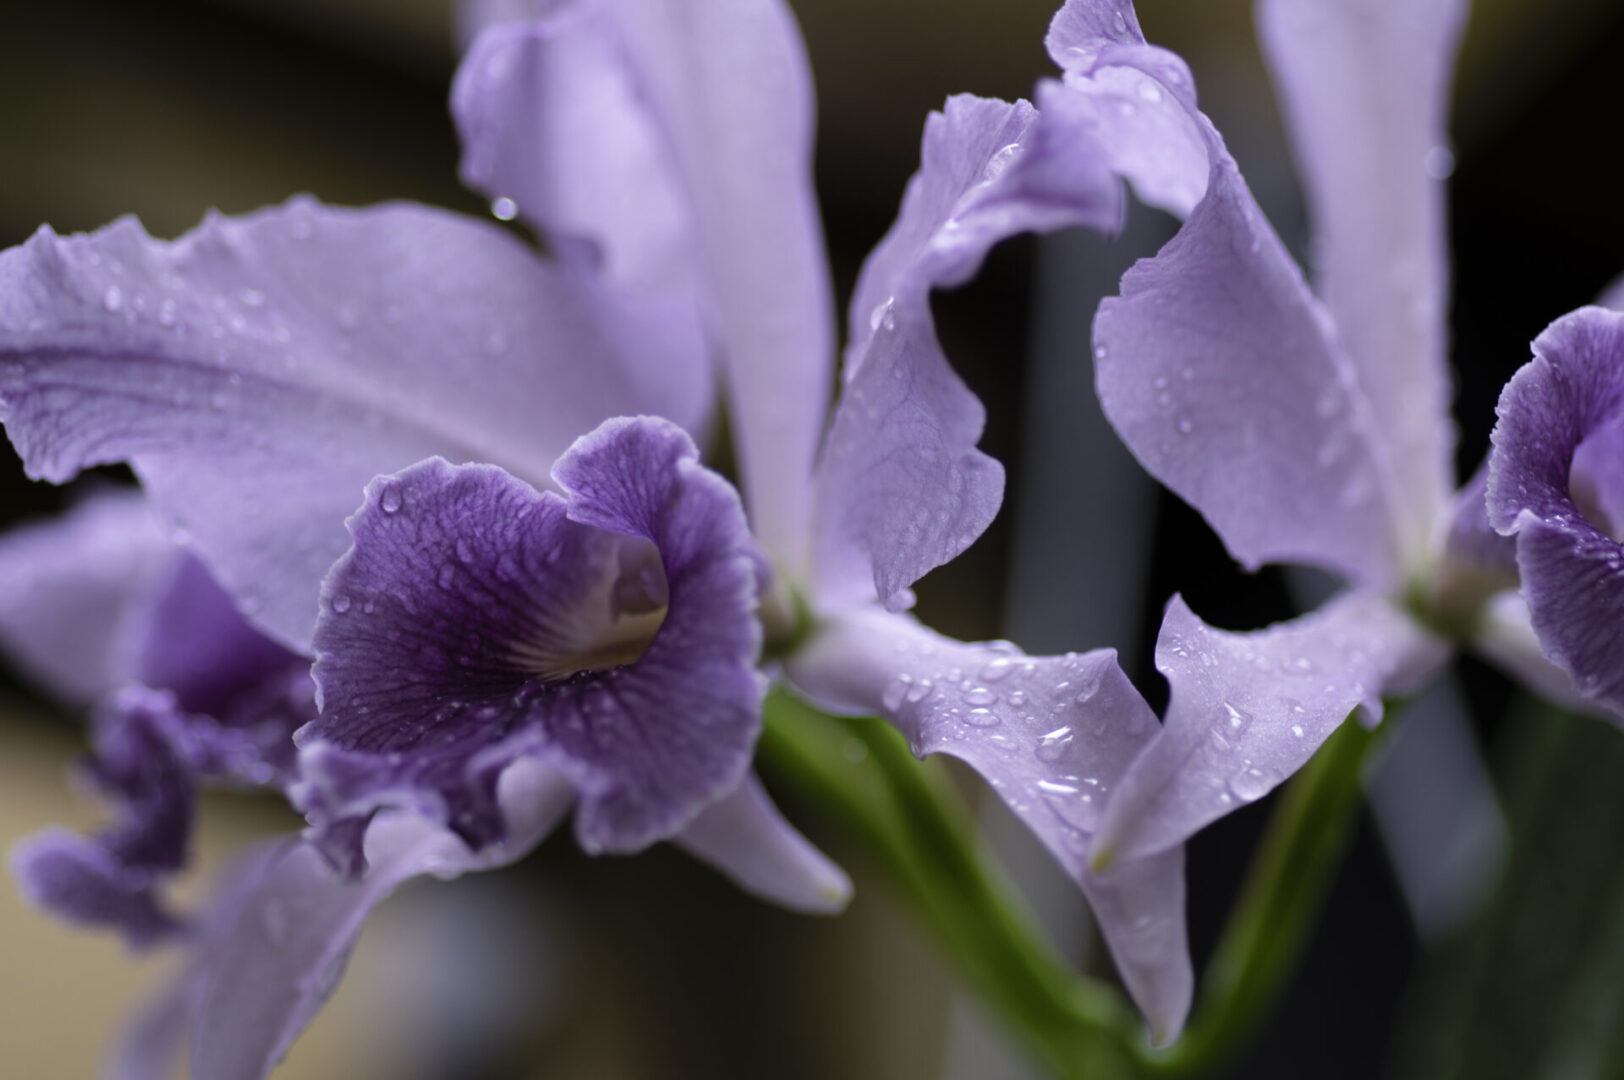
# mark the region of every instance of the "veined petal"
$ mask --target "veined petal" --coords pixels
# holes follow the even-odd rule
[[[641,302],[634,306],[542,261],[497,228],[426,208],[401,204],[341,211],[298,200],[239,219],[208,218],[200,229],[173,243],[153,241],[129,218],[92,235],[59,238],[47,230],[0,256],[0,414],[31,475],[60,483],[88,465],[127,459],[158,508],[189,531],[194,548],[257,624],[297,651],[309,647],[318,583],[347,544],[342,525],[368,479],[431,455],[499,462],[539,482],[574,437],[609,415],[693,404],[708,369],[696,327],[679,311]]]
[[[1157,666],[1168,678],[1172,692],[1163,726],[1124,774],[1094,836],[1091,858],[1096,866],[1147,856],[1176,847],[1213,820],[1264,795],[1298,770],[1355,708],[1370,725],[1382,718],[1382,696],[1410,691],[1447,659],[1449,649],[1382,596],[1354,591],[1312,613],[1250,634],[1220,631],[1203,624],[1176,595],[1168,606],[1157,647]]]
[[[195,962],[199,982],[197,1013],[192,1033],[191,1075],[219,1080],[263,1080],[336,989],[364,921],[374,907],[406,880],[428,874],[444,879],[512,863],[530,852],[560,821],[574,798],[570,783],[536,761],[517,762],[500,777],[497,796],[509,829],[504,841],[475,852],[444,827],[400,811],[384,811],[368,826],[365,843],[370,870],[358,882],[337,875],[309,844],[293,844],[257,865],[254,879],[237,885],[240,895],[201,942]]]
[[[145,500],[134,491],[106,491],[86,498],[61,518],[17,527],[0,536],[0,642],[19,665],[64,704],[82,708],[132,678],[132,661],[125,631],[130,613],[175,556],[175,548]]]
[[[1110,649],[1058,657],[1028,657],[1006,644],[963,644],[933,633],[906,616],[868,610],[830,619],[811,642],[785,664],[794,685],[827,708],[855,714],[884,716],[904,732],[917,754],[946,753],[962,759],[983,776],[1085,891],[1124,980],[1160,1044],[1177,1035],[1188,1012],[1193,983],[1184,922],[1183,849],[1164,852],[1099,873],[1088,867],[1088,852],[1103,811],[1113,803],[1130,763],[1160,730],[1153,713],[1120,670]]]
[[[1624,473],[1613,456],[1618,445],[1616,426],[1624,417],[1624,314],[1589,306],[1558,319],[1534,341],[1534,359],[1517,372],[1502,391],[1491,453],[1487,504],[1490,521],[1502,532],[1515,535],[1523,594],[1544,654],[1572,676],[1580,695],[1617,713],[1624,713],[1624,548],[1617,539],[1624,522],[1612,519]]]
[[[315,673],[322,696],[322,716],[299,734],[303,780],[293,797],[340,858],[356,823],[383,806],[404,807],[444,823],[478,850],[506,833],[491,785],[511,761],[534,756],[567,776],[581,793],[576,832],[587,851],[630,851],[675,834],[744,778],[760,722],[758,562],[737,495],[721,478],[699,466],[691,439],[665,420],[611,420],[577,442],[553,471],[568,497],[538,491],[492,466],[452,466],[435,459],[368,485],[366,503],[348,524],[356,542],[324,584]]]
[[[714,866],[744,890],[781,906],[808,913],[833,914],[843,911],[853,891],[848,876],[783,818],[753,773],[732,792],[708,806],[672,841],[694,856]]]
[[[1002,498],[1003,472],[998,463],[975,449],[986,418],[981,404],[954,374],[937,341],[929,304],[931,289],[968,281],[995,243],[1018,232],[1051,230],[1082,223],[1106,231],[1117,225],[1123,204],[1120,186],[1087,140],[1056,137],[1031,105],[957,96],[926,121],[920,170],[909,183],[897,221],[864,266],[852,303],[842,395],[817,476],[817,599],[826,609],[878,598],[894,609],[910,604],[909,584],[966,549],[994,517]]]
[[[1449,417],[1450,385],[1447,364],[1448,267],[1443,182],[1453,167],[1447,131],[1447,108],[1454,63],[1467,8],[1466,0],[1328,0],[1307,5],[1296,0],[1260,0],[1257,11],[1259,32],[1293,139],[1315,228],[1319,286],[1371,407],[1372,419],[1402,469],[1396,470],[1396,506],[1409,555],[1424,553],[1453,483],[1454,429]]]

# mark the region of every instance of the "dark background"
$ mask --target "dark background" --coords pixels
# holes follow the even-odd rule
[[[964,1061],[1004,1062],[925,944],[857,862],[858,900],[840,921],[801,919],[745,900],[708,871],[664,849],[632,860],[586,860],[564,838],[514,872],[407,895],[368,937],[349,987],[292,1058],[287,1075],[455,1077],[911,1077],[976,1075]],[[19,243],[43,221],[66,233],[135,212],[157,236],[184,232],[211,206],[238,213],[302,190],[343,205],[406,197],[484,214],[484,203],[455,183],[457,149],[444,103],[454,62],[450,8],[439,0],[143,3],[61,0],[0,8],[0,245]],[[1482,458],[1500,385],[1528,356],[1527,343],[1548,321],[1593,297],[1624,265],[1624,177],[1617,164],[1624,12],[1607,0],[1534,4],[1480,3],[1468,30],[1455,118],[1457,169],[1450,184],[1456,276],[1452,315],[1462,476]],[[1283,574],[1238,572],[1198,516],[1169,496],[1154,497],[1149,573],[1114,620],[1121,636],[1096,641],[1087,614],[1025,634],[1009,568],[1036,536],[1087,563],[1112,515],[1051,498],[1055,478],[1090,466],[1042,454],[1030,366],[1035,277],[1044,273],[1049,304],[1092,310],[1047,249],[1025,238],[996,250],[978,281],[936,301],[946,351],[989,408],[983,447],[1010,467],[1006,512],[969,554],[922,584],[920,612],[939,629],[972,639],[1012,634],[1034,650],[1120,644],[1141,688],[1160,693],[1147,661],[1162,603],[1176,590],[1216,626],[1255,627],[1295,612]],[[954,90],[1017,97],[1051,69],[1040,48],[1049,2],[808,1],[798,4],[821,96],[817,175],[837,289],[847,296],[861,259],[888,225],[916,156],[922,116]],[[1338,882],[1319,936],[1258,1049],[1233,1076],[1362,1078],[1382,1074],[1421,954],[1387,862],[1367,820]],[[15,906],[0,907],[0,1014],[60,1016],[57,1028],[0,1019],[0,1056],[38,1076],[82,1076],[132,980],[115,947],[81,946]],[[1306,227],[1245,4],[1236,0],[1144,0],[1146,33],[1190,59],[1204,100],[1281,233],[1300,253]],[[27,782],[7,781],[6,840],[63,817],[69,796],[54,771],[80,737],[13,678],[0,687],[0,753]],[[1211,946],[1269,802],[1212,827],[1190,849],[1191,926],[1198,962]],[[1468,662],[1461,679],[1491,756],[1513,688],[1496,674]],[[289,825],[273,808],[237,800],[211,806],[227,823],[205,838],[206,853],[255,832]],[[8,523],[58,509],[62,493],[0,470],[0,513]],[[1105,266],[1154,248],[1125,240],[1069,240],[1068,258]],[[840,843],[811,807],[785,805],[791,817],[839,855]],[[1037,907],[1081,905],[1036,871]],[[1087,341],[1076,341],[1076,365],[1086,381]]]

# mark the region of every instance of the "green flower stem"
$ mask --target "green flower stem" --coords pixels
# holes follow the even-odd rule
[[[842,720],[824,716],[781,691],[769,697],[760,754],[767,769],[827,809],[920,914],[959,965],[970,982],[1047,1066],[1059,1075],[1084,1080],[1116,1080],[1133,1076],[1142,1041],[1138,1020],[1112,987],[1074,974],[1045,941],[982,851],[968,812],[939,769],[921,766],[895,731],[878,719]]]
[[[1350,717],[1287,786],[1248,873],[1247,879],[1204,977],[1197,1012],[1182,1038],[1163,1051],[1152,1051],[1147,1058],[1148,1072],[1183,1076],[1207,1072],[1227,1062],[1251,1040],[1270,1013],[1318,919],[1324,899],[1350,839],[1360,803],[1362,769],[1379,738]],[[1395,722],[1389,715],[1383,728]]]

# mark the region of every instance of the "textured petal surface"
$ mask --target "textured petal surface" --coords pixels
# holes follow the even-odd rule
[[[832,914],[842,911],[851,897],[851,883],[847,875],[785,820],[752,773],[735,791],[707,807],[673,841],[692,855],[711,864],[746,891],[782,906],[807,913]]]
[[[813,97],[806,57],[793,17],[780,0],[567,0],[549,6],[540,22],[498,25],[474,45],[459,79],[454,106],[465,141],[464,176],[494,196],[509,196],[545,230],[579,234],[595,245],[610,273],[623,281],[693,284],[718,342],[727,373],[743,484],[755,529],[773,560],[799,579],[806,571],[812,461],[826,421],[833,353],[832,303],[811,176]],[[484,18],[512,17],[494,5]]]
[[[1150,855],[1178,846],[1206,824],[1264,795],[1295,772],[1356,708],[1370,724],[1381,719],[1383,696],[1413,689],[1447,659],[1449,649],[1384,598],[1366,593],[1350,593],[1305,616],[1248,634],[1216,630],[1201,622],[1177,596],[1169,603],[1157,645],[1156,664],[1169,680],[1171,695],[1164,726],[1123,776],[1095,834],[1091,857],[1097,865]]]
[[[1397,462],[1396,501],[1408,556],[1423,555],[1453,483],[1453,427],[1449,419],[1446,325],[1448,276],[1443,183],[1454,163],[1448,147],[1447,110],[1454,60],[1466,14],[1467,0],[1331,0],[1307,4],[1294,0],[1263,0],[1257,9],[1260,34],[1292,135],[1315,228],[1319,286],[1372,409],[1373,420]]]
[[[1395,584],[1401,569],[1390,460],[1353,370],[1331,337],[1328,320],[1255,203],[1218,137],[1209,130],[1214,165],[1205,195],[1176,237],[1153,258],[1139,263],[1123,277],[1121,297],[1104,300],[1093,327],[1097,385],[1107,417],[1143,466],[1205,516],[1236,559],[1251,568],[1273,561],[1309,562],[1376,585]]]
[[[318,582],[347,544],[341,522],[358,504],[365,481],[429,456],[494,461],[538,482],[571,440],[608,415],[660,411],[679,421],[704,398],[709,376],[696,325],[665,308],[628,305],[551,266],[494,227],[410,204],[337,211],[300,199],[241,219],[208,218],[199,230],[173,243],[153,241],[130,219],[88,236],[60,238],[44,229],[26,244],[0,255],[0,415],[32,476],[61,482],[89,464],[130,460],[158,508],[188,529],[195,549],[255,620],[284,643],[303,650],[314,627]]]
[[[1121,188],[1087,141],[1061,137],[1040,123],[1032,106],[959,95],[926,121],[921,168],[910,182],[898,219],[864,266],[852,303],[843,390],[817,478],[817,575],[819,603],[831,607],[880,597],[891,608],[907,607],[909,584],[967,548],[994,517],[1002,499],[1003,469],[975,448],[986,418],[981,404],[953,372],[937,341],[929,304],[931,289],[968,281],[994,243],[1018,232],[1082,225],[1113,229],[1121,216]]]
[[[699,466],[692,441],[669,422],[645,419],[609,421],[573,446],[554,471],[568,498],[541,492],[491,466],[451,466],[437,459],[374,482],[350,527],[356,543],[324,585],[315,674],[322,693],[322,717],[300,734],[303,782],[295,799],[330,840],[341,842],[356,820],[382,806],[405,806],[448,825],[478,849],[504,834],[492,784],[500,770],[519,757],[541,757],[570,778],[581,792],[576,831],[586,850],[634,850],[674,834],[743,779],[761,720],[756,556],[737,496],[724,480]],[[614,605],[654,564],[664,575],[646,590],[665,603],[665,617],[642,653],[621,651]]]
[[[260,864],[254,880],[240,884],[240,895],[214,931],[203,939],[197,963],[201,986],[193,1039],[191,1075],[219,1080],[260,1080],[270,1072],[336,988],[364,921],[374,907],[407,879],[428,874],[443,878],[511,863],[527,854],[557,825],[571,803],[571,785],[536,762],[523,762],[502,774],[498,796],[510,830],[505,841],[475,854],[453,833],[428,821],[396,810],[380,814],[368,828],[366,842],[370,871],[357,882],[338,877],[310,845],[296,844]]]
[[[134,492],[110,491],[88,497],[60,519],[17,527],[0,536],[0,643],[20,667],[67,706],[84,707],[133,676],[125,631],[128,615],[174,558],[174,547],[144,499]]]
[[[1574,497],[1585,493],[1592,514],[1605,508],[1599,495],[1621,474],[1616,463],[1596,462],[1589,470],[1581,469],[1575,453],[1592,440],[1611,440],[1606,431],[1624,415],[1624,315],[1592,306],[1564,316],[1544,331],[1534,343],[1535,358],[1513,377],[1502,392],[1491,453],[1488,497],[1489,519],[1499,530],[1516,535],[1518,565],[1533,627],[1547,656],[1572,676],[1580,694],[1617,712],[1624,712],[1624,549],[1607,530],[1609,522],[1590,520]]]
[[[1028,657],[1006,644],[964,644],[937,635],[905,616],[869,611],[834,619],[786,667],[794,685],[826,707],[856,714],[883,715],[902,730],[918,754],[946,753],[962,759],[982,775],[1084,889],[1124,979],[1159,1042],[1175,1037],[1188,1013],[1193,983],[1184,922],[1183,852],[1179,849],[1096,873],[1086,864],[1092,837],[1134,757],[1161,731],[1154,714],[1120,670],[1110,649],[1058,657]]]

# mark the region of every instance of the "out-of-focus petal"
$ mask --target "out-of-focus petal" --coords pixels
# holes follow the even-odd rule
[[[671,836],[744,778],[759,725],[763,679],[755,666],[762,639],[756,612],[759,565],[736,492],[700,464],[690,438],[665,420],[611,420],[572,446],[553,472],[566,497],[536,490],[490,465],[451,466],[435,459],[368,485],[366,503],[349,524],[356,543],[324,584],[315,673],[322,695],[322,716],[299,734],[302,779],[294,798],[321,832],[342,843],[346,826],[385,806],[406,807],[447,825],[477,849],[500,838],[504,827],[491,789],[497,774],[513,760],[536,756],[569,777],[581,792],[575,831],[587,851],[629,851]]]
[[[312,846],[297,843],[264,863],[217,929],[203,938],[197,963],[202,987],[192,1037],[191,1075],[216,1080],[263,1080],[337,987],[366,916],[406,879],[429,874],[445,879],[510,863],[526,855],[555,827],[570,806],[574,790],[566,780],[536,761],[516,762],[500,778],[498,796],[508,827],[505,840],[476,853],[440,825],[397,810],[381,813],[369,826],[365,842],[370,870],[360,881],[348,881],[335,873]]]
[[[125,629],[130,611],[153,586],[153,580],[175,556],[172,542],[144,499],[132,491],[109,491],[90,496],[59,519],[20,526],[0,535],[0,639],[9,655],[43,687],[69,706],[84,707],[132,676]]]
[[[88,465],[128,459],[159,509],[189,530],[193,547],[258,625],[297,650],[309,646],[320,579],[347,544],[342,525],[368,479],[431,455],[498,462],[543,484],[553,461],[578,434],[607,416],[650,410],[688,421],[667,406],[704,399],[690,388],[709,379],[697,326],[666,307],[620,300],[540,260],[495,227],[409,204],[340,211],[300,199],[237,220],[210,216],[197,231],[173,243],[153,241],[129,218],[92,235],[61,238],[44,229],[25,245],[0,254],[0,415],[32,476],[60,482]]]
[[[708,862],[746,891],[787,908],[818,915],[842,912],[851,896],[851,883],[846,874],[785,820],[752,773],[732,793],[706,807],[695,820],[673,838],[673,842],[696,857]]]
[[[981,774],[1084,889],[1123,977],[1159,1043],[1180,1031],[1189,1007],[1193,981],[1184,924],[1183,849],[1093,872],[1087,862],[1093,835],[1136,754],[1160,732],[1154,714],[1120,670],[1110,649],[1058,657],[1028,657],[1006,644],[964,644],[932,633],[907,616],[872,611],[851,613],[831,621],[785,666],[793,684],[825,707],[849,713],[885,716],[906,735],[917,754],[944,753],[960,758]]]
[[[1596,301],[1596,305],[1617,311],[1624,311],[1624,275],[1611,282]]]
[[[1520,576],[1533,627],[1545,655],[1572,676],[1580,694],[1617,712],[1624,712],[1624,548],[1609,531],[1621,524],[1605,518],[1623,471],[1602,455],[1586,469],[1576,453],[1593,439],[1611,442],[1610,428],[1624,416],[1624,314],[1590,306],[1558,319],[1534,341],[1534,359],[1516,373],[1501,393],[1491,455],[1487,503],[1490,520],[1500,531],[1515,535]]]
[[[1121,296],[1103,301],[1093,327],[1097,386],[1106,415],[1143,466],[1206,517],[1236,559],[1251,569],[1271,560],[1316,564],[1373,585],[1397,584],[1402,563],[1390,458],[1352,368],[1332,338],[1327,318],[1258,208],[1218,137],[1208,128],[1213,165],[1206,193],[1178,234],[1154,258],[1141,261],[1123,277]]]
[[[1176,595],[1168,606],[1157,647],[1157,666],[1169,679],[1171,694],[1164,726],[1123,776],[1094,837],[1091,857],[1096,865],[1151,855],[1177,846],[1211,821],[1264,795],[1295,772],[1356,708],[1371,725],[1381,718],[1383,695],[1409,692],[1448,658],[1448,648],[1383,597],[1356,591],[1333,601],[1314,613],[1252,633],[1218,631],[1201,622]]]
[[[984,425],[984,408],[951,370],[937,340],[929,304],[931,289],[968,281],[994,243],[1021,231],[1045,231],[1082,223],[1104,231],[1116,227],[1122,208],[1121,188],[1087,140],[1058,137],[1028,104],[958,96],[926,121],[920,170],[910,182],[897,221],[865,265],[853,297],[843,393],[820,464],[817,482],[817,600],[829,609],[878,597],[894,609],[912,602],[907,587],[929,570],[955,557],[979,535],[996,513],[1002,497],[1003,468],[974,448]]]
[[[1449,562],[1499,577],[1508,588],[1516,583],[1516,561],[1514,540],[1499,533],[1489,521],[1486,499],[1489,467],[1486,460],[1454,497],[1449,528],[1445,537],[1445,557]]]
[[[1424,554],[1453,483],[1454,430],[1447,411],[1451,394],[1446,359],[1448,279],[1443,182],[1453,167],[1447,132],[1447,109],[1455,56],[1467,8],[1466,0],[1260,0],[1257,13],[1260,34],[1293,139],[1315,228],[1319,286],[1337,327],[1337,336],[1355,366],[1375,424],[1396,460],[1396,508],[1408,557]]]
[[[1045,47],[1056,64],[1067,70],[1091,68],[1101,51],[1116,46],[1144,45],[1145,40],[1132,3],[1127,0],[1067,0],[1051,21],[1045,40]]]
[[[566,260],[586,256],[608,281],[637,290],[682,289],[690,294],[697,285],[692,214],[655,120],[603,3],[564,3],[537,20],[509,19],[479,37],[460,66],[452,93],[452,109],[463,145],[461,172],[464,182],[493,198],[500,214],[505,200]]]

